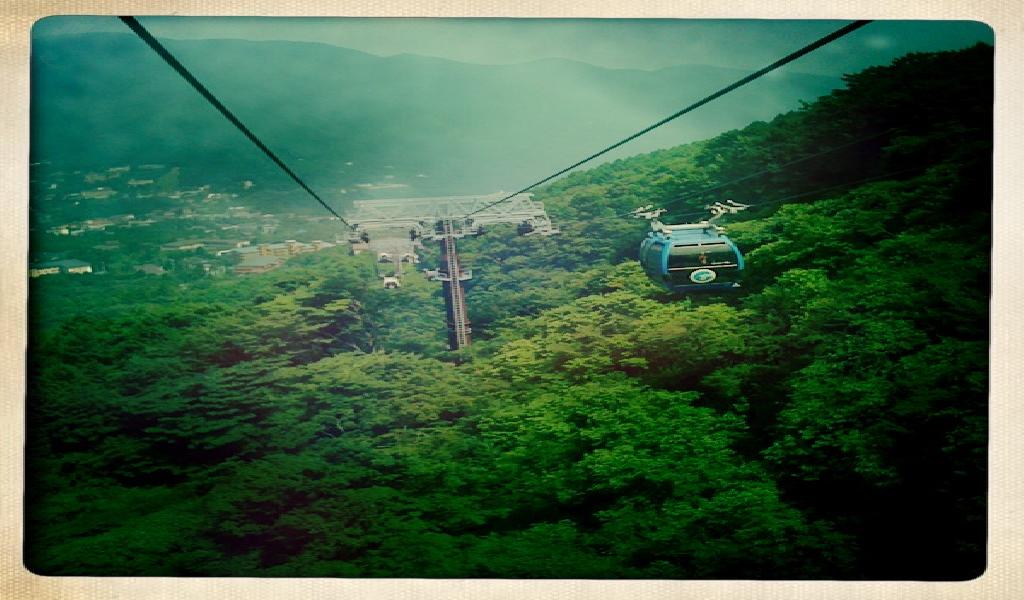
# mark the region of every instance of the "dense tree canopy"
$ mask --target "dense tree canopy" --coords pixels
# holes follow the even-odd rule
[[[26,564],[44,574],[119,575],[639,578],[838,578],[967,579],[984,570],[986,473],[992,48],[979,46],[958,52],[917,54],[846,77],[846,87],[794,112],[701,142],[614,162],[558,180],[538,193],[564,232],[559,237],[518,237],[503,227],[461,245],[477,276],[467,290],[477,343],[459,357],[446,352],[440,289],[412,275],[399,291],[378,289],[370,258],[333,251],[299,258],[264,276],[173,284],[156,279],[32,283]],[[740,294],[676,297],[651,284],[634,260],[645,223],[614,216],[643,204],[665,205],[677,217],[725,197],[756,205],[725,224],[751,265]],[[704,195],[693,193],[760,170],[766,175]],[[779,168],[802,157],[868,138],[826,158]]]

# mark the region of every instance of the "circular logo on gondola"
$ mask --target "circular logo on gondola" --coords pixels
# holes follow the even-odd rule
[[[712,269],[701,268],[694,271],[690,274],[690,279],[695,283],[701,284],[708,283],[716,279],[717,275]]]

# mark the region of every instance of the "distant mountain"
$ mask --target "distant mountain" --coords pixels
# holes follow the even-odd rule
[[[652,71],[604,68],[557,58],[507,66],[476,65],[413,55],[379,57],[326,44],[229,40],[165,41],[166,46],[217,96],[304,177],[333,200],[355,195],[490,192],[525,185],[665,116],[742,76],[745,72],[695,64]],[[128,33],[97,33],[36,38],[32,56],[32,158],[63,166],[98,167],[149,162],[182,165],[184,177],[197,181],[239,181],[247,178],[271,186],[291,185],[283,175],[140,40]],[[705,138],[792,109],[841,85],[841,79],[785,71],[761,80],[624,147],[618,157]],[[391,184],[376,192],[365,184]]]

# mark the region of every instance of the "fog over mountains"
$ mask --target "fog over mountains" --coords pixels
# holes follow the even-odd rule
[[[224,40],[161,40],[214,94],[303,177],[334,203],[352,197],[494,192],[522,187],[666,116],[745,75],[745,71],[687,64],[655,71],[608,69],[558,58],[503,66],[470,64],[412,55],[381,57],[322,43]],[[184,178],[197,182],[253,180],[270,188],[294,185],[142,42],[127,32],[36,37],[32,57],[32,161],[49,161],[53,168],[97,168],[125,164],[160,163],[181,166]],[[701,139],[791,110],[841,85],[840,73],[827,78],[783,69],[621,148],[611,159]]]

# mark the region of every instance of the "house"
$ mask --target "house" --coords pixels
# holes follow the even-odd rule
[[[59,273],[70,274],[78,274],[93,273],[90,263],[75,259],[64,259],[66,260],[51,261],[31,266],[29,271],[30,277],[39,277],[39,276]]]
[[[235,274],[254,274],[267,272],[280,266],[284,262],[282,258],[275,256],[247,256],[243,261],[234,267]]]
[[[214,239],[197,240],[202,243],[207,250],[214,253],[219,256],[240,248],[247,247],[252,243],[248,240]]]
[[[190,190],[180,190],[180,197],[191,197],[204,196],[209,193],[210,187],[209,185],[204,185],[197,188]]]
[[[83,224],[85,229],[92,230],[103,230],[107,227],[115,224],[112,220],[106,219],[92,219],[86,220]]]
[[[258,245],[259,254],[265,256],[274,255],[272,256],[288,257],[303,253],[311,252],[315,251],[314,246],[303,242],[299,242],[295,240],[288,240],[284,242],[265,244]]]
[[[67,260],[55,261],[63,273],[74,274],[92,273],[92,268],[89,263],[75,259],[65,259]]]
[[[135,271],[140,272],[151,275],[163,275],[167,273],[167,272],[162,266],[149,263],[138,265],[133,266]]]
[[[91,199],[106,199],[116,195],[117,192],[108,188],[101,187],[94,190],[81,191],[80,194],[82,198]]]
[[[190,239],[192,240],[181,240],[161,245],[161,251],[185,251],[198,249],[204,247],[205,243],[203,240]]]
[[[204,274],[209,274],[214,264],[210,259],[197,256],[191,256],[180,259],[180,265],[184,270],[189,271],[202,270]]]
[[[252,256],[273,257],[286,259],[299,254],[313,252],[334,246],[334,244],[318,240],[312,243],[301,242],[294,240],[288,240],[284,242],[265,243],[252,246],[247,242],[239,242],[236,247],[217,252],[218,256],[230,253],[234,253],[240,256],[244,262]]]
[[[239,248],[232,250],[227,251],[230,253],[236,253],[244,259],[245,257],[250,255],[254,256],[259,255],[259,248],[254,246],[247,246],[245,247]]]
[[[289,254],[292,255],[303,253],[315,252],[316,250],[315,246],[309,243],[299,242],[295,240],[287,240],[285,243],[288,249]]]
[[[55,265],[51,266],[37,265],[31,265],[29,271],[30,278],[36,278],[42,276],[54,274],[58,274],[60,271],[59,267]]]

